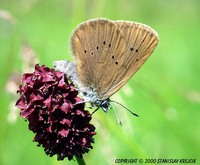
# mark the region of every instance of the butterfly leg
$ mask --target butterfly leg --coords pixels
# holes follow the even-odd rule
[[[101,107],[99,106],[90,114],[92,115]]]

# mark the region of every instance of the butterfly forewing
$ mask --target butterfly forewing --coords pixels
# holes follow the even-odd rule
[[[112,95],[122,87],[133,75],[142,65],[148,58],[152,53],[157,45],[159,40],[158,37],[157,33],[152,29],[146,25],[141,24],[127,21],[115,21],[115,22],[118,26],[120,29],[122,34],[125,38],[126,44],[125,52],[123,62],[120,69],[116,74],[117,74],[115,81],[112,87],[111,86],[107,92],[106,94],[105,92],[105,97],[108,97]]]
[[[155,48],[158,42],[158,37],[156,32],[149,27],[145,25],[142,24],[125,21],[116,21],[116,22],[119,26],[122,33],[126,40],[126,51],[123,65],[127,67],[128,69],[128,73],[127,74],[133,75],[141,66],[147,59],[151,54]]]
[[[105,19],[94,19],[83,23],[74,31],[71,42],[73,54],[75,58],[75,62],[79,80],[81,84],[86,90],[90,90],[94,91],[99,99],[106,99],[108,98],[122,87],[141,66],[147,59],[151,54],[155,48],[158,42],[158,37],[156,32],[149,27],[145,25],[137,23],[125,21],[112,21]]]
[[[121,66],[123,61],[126,45],[125,39],[121,33],[118,26],[114,22],[104,19],[96,19],[85,22],[78,27],[74,32],[71,41],[73,54],[75,58],[76,68],[81,84],[85,87],[85,91],[91,89],[98,94],[98,97],[103,99],[105,92],[109,90],[111,84],[114,84],[117,75],[113,73],[117,73]]]

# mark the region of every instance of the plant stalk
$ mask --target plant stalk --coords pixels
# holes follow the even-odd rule
[[[78,165],[86,165],[84,160],[82,156],[82,158],[78,156],[75,156],[76,159],[78,163]]]

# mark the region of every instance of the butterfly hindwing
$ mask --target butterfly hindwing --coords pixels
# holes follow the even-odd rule
[[[117,73],[121,66],[123,61],[125,48],[126,47],[125,40],[121,33],[118,26],[114,22],[104,19],[96,19],[85,22],[78,27],[74,32],[71,39],[72,47],[73,54],[75,58],[75,62],[77,70],[78,75],[82,86],[84,86],[86,90],[93,90],[97,93],[99,98],[103,98],[106,92],[109,88],[113,86],[117,75],[114,73]]]

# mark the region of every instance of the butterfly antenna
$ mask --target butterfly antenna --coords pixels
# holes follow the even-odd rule
[[[115,100],[110,100],[110,102],[113,102],[119,105],[128,111],[133,115],[139,117],[136,113],[132,112],[131,110],[127,108],[123,105],[118,102],[114,101]]]
[[[122,127],[122,123],[118,115],[116,108],[115,109],[114,105],[111,104],[112,108],[112,110],[113,108],[118,122]]]

